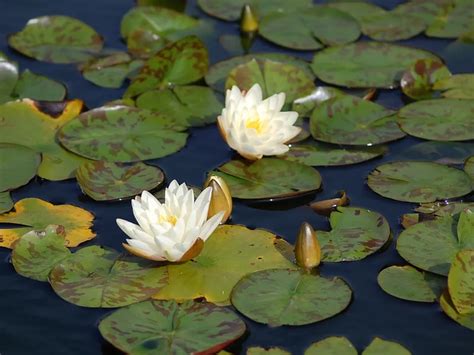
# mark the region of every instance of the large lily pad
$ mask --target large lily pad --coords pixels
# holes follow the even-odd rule
[[[315,108],[311,116],[310,123],[311,134],[317,140],[329,143],[352,145],[373,145],[387,142],[402,138],[406,135],[400,130],[396,122],[393,111],[375,103],[353,96],[345,95],[325,101]]]
[[[451,74],[447,67],[441,62],[431,59],[417,60],[403,75],[401,81],[401,87],[404,94],[416,100],[432,98],[434,93],[434,85],[437,81],[442,80],[451,76]]]
[[[397,162],[392,162],[381,165],[375,168],[368,177],[368,186],[375,192],[382,196],[400,201],[424,203],[463,196],[471,192],[471,181],[466,173],[458,169],[448,166],[436,163],[419,161],[401,161]]]
[[[103,39],[95,30],[86,24],[74,18],[66,16],[44,16],[29,20],[24,28],[19,32],[12,35],[8,38],[9,45],[24,55],[43,61],[55,63],[71,63],[85,61],[101,51],[103,44]]]
[[[379,274],[377,279],[380,287],[387,293],[395,297],[409,301],[422,302],[435,302],[440,296],[446,286],[446,278],[441,276],[426,272],[419,271],[413,267],[406,265],[408,266],[391,266],[382,270]]]
[[[237,310],[254,321],[272,326],[291,325],[304,325],[324,320],[341,312],[350,304],[352,292],[349,286],[340,278],[329,279],[304,273],[299,270],[272,269],[260,271],[247,275],[238,282],[232,292],[231,299],[232,303]]]
[[[474,74],[458,74],[436,81],[434,84],[434,89],[444,91],[442,94],[443,96],[448,98],[463,99],[474,99]]]
[[[263,199],[288,198],[313,192],[319,189],[321,184],[321,176],[316,170],[303,164],[274,158],[264,158],[253,162],[237,160],[233,160],[221,166],[216,170],[211,172],[211,174],[220,176],[225,180],[229,187],[233,197],[244,199]]]
[[[15,244],[12,254],[12,263],[15,269],[20,275],[40,281],[47,281],[49,273],[56,264],[72,254],[65,245],[65,232],[64,227],[55,225],[50,225],[43,231],[31,231],[22,236]]]
[[[36,174],[37,169],[41,159],[40,155],[33,150],[27,147],[19,145],[3,143],[0,143],[0,191],[10,190],[27,184]]]
[[[448,292],[445,292],[440,299],[440,305],[442,309],[446,314],[448,316],[461,325],[474,331],[474,312],[465,314],[458,313],[454,305]]]
[[[453,0],[416,0],[404,2],[396,6],[392,11],[392,13],[397,14],[402,17],[407,15],[416,17],[424,22],[427,26],[431,24],[438,14],[444,12],[444,8],[452,4]]]
[[[347,338],[343,337],[339,337],[333,336],[334,337],[329,337],[315,343],[305,350],[304,355],[358,355],[357,351],[352,344]]]
[[[205,297],[207,301],[219,304],[228,304],[231,290],[242,277],[250,273],[271,268],[295,268],[294,264],[290,262],[276,250],[273,244],[277,239],[275,235],[263,230],[250,230],[245,227],[236,225],[225,225],[218,228],[206,242],[202,253],[191,261],[181,264],[170,264],[168,268],[169,278],[168,285],[152,298],[165,299],[186,300]]]
[[[430,25],[426,31],[426,35],[431,37],[452,38],[457,38],[464,34],[474,30],[474,3],[470,0],[455,0],[452,5],[453,6],[448,7],[446,11],[441,11]]]
[[[330,218],[331,232],[317,231],[318,238],[321,248],[323,261],[330,262],[353,261],[360,260],[374,253],[384,246],[388,241],[390,237],[390,227],[386,219],[379,213],[356,207],[338,207],[337,210],[331,213]]]
[[[472,113],[474,110],[474,100],[448,99],[434,99],[415,102],[404,107],[398,112],[398,122],[403,131],[413,136],[425,139],[444,141],[461,141],[474,139],[474,123]]]
[[[156,89],[163,89],[173,85],[185,85],[196,81],[202,78],[206,73],[208,69],[208,53],[206,48],[202,42],[196,36],[189,36],[168,45],[146,61],[144,66],[139,73],[133,80],[131,84],[125,93],[123,97],[134,97],[148,91]]]
[[[471,313],[474,313],[474,249],[469,250],[464,250],[459,252],[456,256],[451,266],[448,277],[448,284],[450,297],[458,313],[463,315]],[[471,224],[465,228],[470,228],[463,233],[469,233],[474,234],[474,213],[471,211]]]
[[[231,310],[216,306],[210,303],[201,303],[190,301],[180,304],[172,301],[146,301],[117,310],[103,319],[99,325],[99,331],[106,340],[122,351],[131,354],[161,354],[165,355],[180,354],[207,354],[216,353],[243,335],[245,331],[245,323],[236,316]]]
[[[377,15],[364,17],[361,23],[362,32],[371,38],[378,41],[397,41],[411,38],[423,32],[426,27],[424,21],[413,15],[409,14],[402,16],[399,14],[391,12],[385,12],[387,13]]]
[[[0,214],[10,211],[13,207],[13,205],[14,205],[9,192],[7,191],[5,192],[0,192]]]
[[[161,169],[141,163],[127,164],[122,164],[100,161],[92,161],[81,164],[76,172],[76,178],[83,192],[97,201],[101,201],[121,199],[138,195],[145,190],[151,190],[162,184],[164,180],[164,174]]]
[[[167,269],[147,260],[127,255],[123,255],[114,250],[96,246],[90,246],[79,250],[75,253],[55,265],[49,276],[49,281],[54,291],[63,299],[73,304],[85,307],[96,307],[109,308],[125,306],[148,299],[165,285],[167,280]]]
[[[423,50],[391,44],[379,42],[360,42],[332,48],[328,48],[316,54],[312,63],[312,68],[315,74],[322,80],[329,83],[349,87],[380,88],[394,88],[398,87],[402,73],[411,65],[418,60],[427,58],[438,59],[435,55]]]
[[[0,215],[0,223],[11,223],[26,226],[15,228],[0,228],[0,247],[12,248],[16,240],[25,234],[33,230],[43,230],[49,225],[60,225],[64,227],[66,244],[69,247],[75,247],[81,243],[94,238],[96,234],[91,229],[92,223],[94,216],[89,212],[76,206],[68,205],[54,205],[46,201],[35,198],[25,198],[15,203],[13,212]]]
[[[62,127],[58,134],[61,144],[69,150],[82,156],[92,159],[119,162],[131,162],[162,157],[174,153],[179,150],[186,144],[187,133],[179,132],[183,127],[158,113],[141,109],[118,105],[120,106],[106,106],[83,113]]]
[[[376,337],[366,348],[362,353],[362,355],[382,355],[380,354],[389,355],[411,355],[411,352],[401,345],[395,342],[389,341]]]

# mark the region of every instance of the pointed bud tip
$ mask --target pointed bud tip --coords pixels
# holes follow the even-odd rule
[[[249,33],[257,31],[259,27],[259,22],[256,14],[252,7],[248,4],[245,4],[242,9],[241,18],[241,31],[245,33]]]
[[[224,179],[218,176],[214,175],[209,175],[204,185],[204,188],[211,187],[212,191],[212,194],[208,212],[208,218],[209,218],[222,211],[224,212],[221,222],[221,224],[226,222],[229,218],[232,212],[233,206],[232,197],[229,189]]]
[[[295,255],[298,266],[299,266],[308,271],[315,267],[319,265],[321,261],[321,249],[317,238],[316,233],[310,224],[306,222],[301,225],[296,241],[295,246]]]

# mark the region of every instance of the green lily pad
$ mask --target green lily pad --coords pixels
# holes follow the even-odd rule
[[[348,14],[357,20],[362,25],[364,18],[382,15],[387,13],[387,11],[380,7],[374,4],[368,2],[362,1],[340,1],[336,2],[328,2],[327,6],[335,8]]]
[[[136,0],[136,6],[154,6],[163,7],[175,10],[176,11],[184,12],[186,7],[186,0]]]
[[[464,166],[464,171],[470,176],[471,180],[473,180],[474,182],[474,155],[473,155],[466,160]]]
[[[444,91],[442,94],[444,97],[456,99],[474,99],[474,74],[459,74],[444,78],[443,78],[435,82],[433,86],[435,90],[440,90]]]
[[[13,208],[13,204],[14,205],[9,192],[7,191],[5,192],[0,192],[0,214],[2,214],[9,211]]]
[[[91,159],[119,162],[132,162],[158,158],[175,153],[185,145],[187,137],[187,133],[177,132],[183,128],[166,117],[151,111],[125,106],[106,106],[83,113],[62,127],[57,135],[62,145],[72,152]]]
[[[266,60],[259,63],[254,59],[247,63],[237,66],[230,72],[226,82],[226,88],[229,89],[236,85],[242,90],[249,90],[255,83],[259,83],[262,88],[264,98],[275,94],[283,92],[287,95],[285,96],[286,103],[290,103],[299,97],[305,96],[311,93],[315,88],[313,79],[307,76],[305,72],[297,66]]]
[[[466,142],[457,142],[427,141],[412,146],[393,157],[394,160],[403,159],[427,161],[431,161],[442,164],[463,164],[468,157],[474,154],[474,143]]]
[[[306,76],[314,81],[315,77],[307,62],[299,58],[279,53],[256,53],[243,56],[234,57],[217,63],[211,66],[205,77],[206,83],[215,90],[220,91],[225,91],[225,82],[231,70],[240,65],[248,63],[254,59],[261,65],[265,60],[268,60],[298,67],[305,72]]]
[[[458,313],[454,305],[448,292],[445,292],[440,299],[440,305],[445,314],[458,323],[464,327],[469,329],[474,330],[474,312],[465,314]]]
[[[331,232],[317,231],[319,243],[320,243],[323,261],[328,262],[332,262],[355,261],[360,260],[374,253],[384,246],[390,240],[390,227],[386,219],[380,214],[376,212],[356,207],[338,207],[337,210],[331,213],[330,218]]]
[[[216,122],[216,118],[222,112],[222,105],[211,88],[199,86],[177,86],[170,89],[149,91],[139,96],[136,101],[137,107],[156,111],[166,116],[173,118],[187,127],[200,126]]]
[[[435,99],[433,100],[425,100],[412,103],[402,108],[398,114],[398,122],[402,130],[408,134],[417,137],[425,139],[443,141],[461,141],[474,139],[474,133],[472,117],[472,113],[474,110],[474,100],[448,99]]]
[[[202,78],[206,73],[208,69],[208,53],[206,48],[202,42],[196,36],[189,36],[168,45],[146,61],[144,66],[139,73],[134,79],[124,95],[125,98],[134,97],[148,91],[156,89],[163,89],[175,85],[185,85],[196,81]]]
[[[76,177],[82,191],[96,201],[104,201],[120,199],[137,196],[144,190],[151,190],[164,183],[164,174],[162,170],[157,167],[144,164],[140,162],[132,164],[121,164],[102,161],[94,161],[81,164],[76,172]]]
[[[456,38],[474,30],[474,3],[470,0],[455,0],[452,5],[440,13],[438,15],[426,30],[426,36],[441,38]]]
[[[19,145],[4,143],[0,143],[0,191],[11,190],[26,184],[36,175],[37,169],[40,163],[41,159],[40,155],[33,150],[27,147]]]
[[[450,297],[458,313],[462,315],[474,313],[474,250],[463,250],[457,254],[451,266],[448,277],[448,284]],[[474,234],[474,212],[470,212],[470,225],[465,227],[469,230],[464,231],[465,234],[469,233]]]
[[[226,163],[209,174],[221,176],[227,183],[231,191],[232,196],[236,198],[247,199],[263,199],[288,198],[313,192],[319,189],[321,185],[321,176],[316,170],[303,164],[274,158],[264,158],[254,162],[235,160]]]
[[[364,17],[361,23],[362,32],[369,37],[378,41],[396,41],[408,39],[418,35],[424,31],[426,27],[425,22],[417,17],[409,14],[402,16],[396,13],[391,12],[387,12],[383,14]]]
[[[55,63],[70,63],[86,61],[102,50],[103,40],[101,36],[92,28],[86,24],[74,18],[66,16],[44,16],[28,20],[26,25],[21,31],[9,36],[8,41],[9,45],[20,53],[38,60]]]
[[[305,8],[299,11],[295,10],[285,12],[277,11],[269,14],[262,18],[259,27],[259,34],[266,39],[281,46],[299,50],[316,50],[321,48],[325,45],[331,46],[344,44],[356,41],[360,35],[360,29],[356,20],[351,16],[346,13],[336,9],[325,6],[315,6],[311,8]],[[287,29],[292,30],[282,30],[282,28]]]
[[[347,338],[343,337],[339,337],[333,336],[334,337],[329,337],[315,343],[305,350],[304,355],[358,355],[357,351],[352,344]]]
[[[432,23],[439,13],[441,13],[446,6],[450,6],[452,4],[452,0],[416,0],[414,1],[410,1],[404,2],[396,6],[391,12],[400,16],[404,16],[408,15],[416,17],[424,22],[426,26],[430,25]]]
[[[395,297],[409,301],[422,302],[435,302],[440,296],[446,286],[446,278],[435,274],[419,271],[411,266],[405,265],[407,266],[391,266],[384,269],[380,272],[377,279],[380,287],[387,293]]]
[[[322,80],[328,83],[350,87],[375,88],[395,88],[399,86],[399,81],[403,72],[411,65],[418,60],[427,58],[434,59],[438,59],[435,55],[423,50],[393,44],[377,42],[359,42],[356,43],[325,49],[320,52],[316,53],[311,66],[315,74]]]
[[[223,225],[218,228],[205,243],[203,251],[196,257],[188,262],[180,264],[169,264],[167,268],[169,276],[168,285],[152,298],[159,299],[189,300],[204,297],[209,302],[222,305],[228,305],[231,291],[234,286],[243,276],[256,271],[272,268],[296,268],[296,266],[285,258],[274,246],[277,237],[271,233],[263,230],[251,230],[243,226],[233,225]]]
[[[416,161],[401,161],[399,162],[392,162],[381,165],[375,168],[368,177],[368,186],[379,195],[399,201],[424,203],[463,196],[471,192],[471,181],[465,172],[449,166],[430,162]]]
[[[275,347],[266,349],[261,347],[250,347],[252,348],[248,348],[246,354],[249,355],[290,355],[292,354],[283,349]]]
[[[123,255],[114,250],[96,246],[90,246],[79,250],[67,258],[57,263],[51,271],[49,277],[49,281],[54,291],[62,298],[68,302],[85,307],[98,307],[107,308],[120,307],[139,302],[147,299],[164,287],[167,280],[167,269],[163,267],[157,267],[157,263],[127,255]]]
[[[61,101],[65,99],[67,92],[66,88],[63,84],[48,78],[44,76],[33,73],[26,69],[20,76],[11,96],[17,98],[28,98],[41,101]]]
[[[0,103],[2,103],[10,100],[10,95],[13,90],[14,89],[18,79],[19,78],[18,67],[15,63],[10,61],[0,53]]]
[[[362,355],[382,355],[380,354],[387,355],[411,355],[411,352],[401,345],[397,343],[389,341],[377,337],[373,339],[373,340],[362,353]]]
[[[455,258],[457,253],[461,250],[474,248],[474,233],[467,231],[463,231],[459,227],[459,215],[451,216],[448,215],[437,219],[418,223],[404,230],[399,236],[397,242],[397,250],[402,257],[411,264],[421,269],[447,277],[451,264]],[[462,214],[467,212],[460,212]]]
[[[394,116],[395,112],[373,102],[349,95],[345,95],[340,97],[335,97],[324,102],[315,108],[311,116],[310,123],[310,128],[312,136],[317,140],[329,143],[352,145],[372,145],[384,143],[402,138],[406,135],[399,129]]]
[[[180,354],[209,354],[217,352],[236,340],[244,334],[246,327],[244,322],[238,318],[236,314],[228,309],[216,306],[210,303],[201,303],[190,301],[180,304],[173,300],[169,301],[146,301],[117,310],[102,319],[99,325],[99,331],[103,337],[121,351],[130,354],[161,354],[165,355]]]
[[[55,265],[72,254],[65,245],[65,231],[63,226],[51,225],[46,227],[44,231],[31,231],[22,236],[15,244],[12,254],[12,263],[17,273],[25,277],[31,278],[40,281],[48,281],[48,275]]]
[[[352,291],[345,281],[339,278],[330,279],[303,273],[299,270],[275,269],[257,271],[244,277],[235,285],[232,292],[231,299],[233,306],[240,312],[254,321],[272,326],[291,325],[303,325],[318,322],[331,317],[343,311],[351,301]]]
[[[434,93],[433,85],[438,81],[450,77],[451,74],[447,67],[441,62],[431,59],[425,59],[423,60],[419,60],[410,67],[403,75],[401,81],[401,87],[404,94],[416,100],[427,99],[432,98]]]

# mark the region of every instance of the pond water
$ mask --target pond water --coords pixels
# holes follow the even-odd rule
[[[438,304],[421,304],[400,300],[383,292],[377,284],[377,275],[384,267],[395,264],[405,264],[392,243],[387,249],[358,262],[325,264],[321,271],[324,276],[341,275],[353,289],[353,303],[341,314],[333,318],[307,326],[271,328],[245,319],[249,334],[231,350],[243,353],[248,346],[280,346],[296,354],[301,354],[311,343],[333,335],[346,336],[357,349],[362,349],[376,336],[401,343],[416,355],[471,355],[474,351],[474,336],[472,332],[449,319],[441,310]],[[9,261],[10,250],[0,248],[0,355],[32,354],[88,354],[115,353],[114,349],[102,339],[97,329],[98,320],[111,310],[82,308],[65,302],[56,295],[48,284],[27,279],[15,273]],[[90,109],[122,96],[123,89],[102,89],[84,80],[75,66],[43,63],[22,56],[7,47],[5,36],[20,29],[28,19],[42,15],[61,14],[75,17],[92,26],[105,37],[107,48],[127,49],[120,39],[119,28],[121,17],[133,4],[131,0],[98,0],[87,2],[80,0],[55,1],[39,0],[4,1],[0,2],[0,49],[21,66],[67,84],[69,98],[82,98]],[[323,178],[323,190],[317,195],[317,199],[332,198],[338,190],[345,190],[350,197],[353,205],[375,210],[383,214],[389,221],[395,238],[400,231],[399,216],[410,211],[415,205],[381,198],[366,186],[366,177],[374,167],[395,157],[403,157],[403,151],[421,141],[411,137],[389,144],[390,152],[382,158],[356,165],[330,168],[318,168]],[[129,201],[106,203],[95,202],[83,195],[75,181],[50,182],[37,179],[12,193],[14,201],[27,197],[38,197],[56,204],[74,204],[94,213],[96,217],[94,228],[99,237],[86,245],[101,244],[120,249],[124,236],[115,223],[117,217],[133,220]],[[201,186],[206,173],[230,158],[233,154],[219,136],[215,125],[204,128],[193,129],[185,149],[169,157],[152,161],[164,170],[169,181],[174,179]],[[307,221],[317,229],[328,228],[327,220],[305,206],[269,210],[236,202],[232,220],[236,224],[268,229],[292,242],[302,222]],[[453,41],[433,39],[419,36],[404,43],[435,52],[447,61],[447,65],[453,73],[474,71],[472,52],[450,46]],[[397,109],[405,103],[399,91],[380,91],[377,102],[389,108]],[[314,53],[286,51],[258,38],[252,51],[281,51],[294,54],[309,60]],[[238,34],[239,29],[237,23],[225,23],[208,18],[217,23],[218,34]],[[212,63],[230,56],[217,42],[209,49]],[[209,18],[196,7],[195,1],[190,1],[187,10],[189,14]],[[394,7],[399,1],[375,1],[386,8]]]

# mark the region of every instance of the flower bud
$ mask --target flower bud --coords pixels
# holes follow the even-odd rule
[[[232,212],[233,206],[232,197],[229,189],[224,179],[218,176],[214,175],[210,175],[206,181],[204,187],[212,187],[212,194],[208,212],[208,219],[221,211],[225,211],[223,217],[221,221],[221,224],[226,222],[229,218]]]
[[[319,243],[317,239],[316,233],[310,224],[304,222],[301,227],[299,231],[295,245],[295,254],[297,265],[303,268],[308,271],[315,267],[319,266],[321,259],[321,249]]]
[[[247,4],[243,6],[241,16],[241,21],[240,25],[241,27],[241,31],[244,33],[250,33],[255,32],[258,30],[259,24],[258,19],[254,11],[250,5],[248,4]]]

